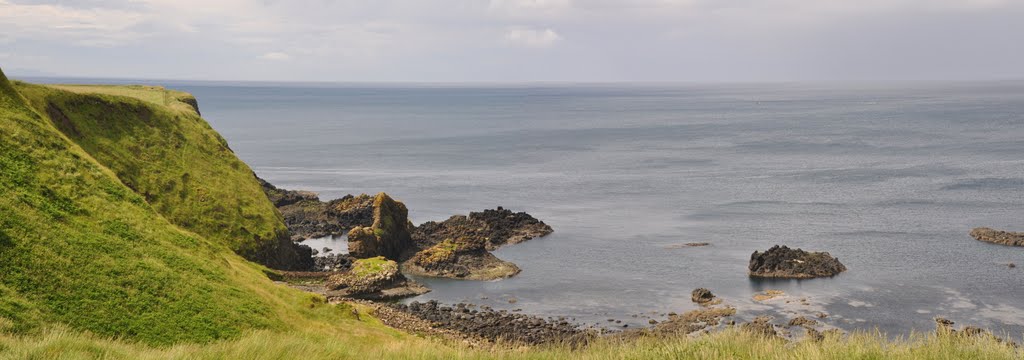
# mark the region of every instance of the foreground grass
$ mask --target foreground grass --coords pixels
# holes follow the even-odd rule
[[[0,337],[0,359],[65,359],[88,358],[119,359],[441,359],[997,359],[1022,359],[1024,352],[990,338],[967,338],[929,334],[913,336],[907,339],[888,340],[880,334],[857,334],[841,337],[831,337],[819,342],[802,342],[792,343],[777,339],[769,339],[735,329],[693,338],[652,338],[628,340],[604,339],[584,349],[573,350],[565,347],[474,349],[422,339],[392,339],[383,342],[367,340],[346,332],[298,333],[252,332],[238,339],[204,345],[180,345],[164,348],[154,348],[143,345],[88,336],[66,330],[56,329],[37,337]]]

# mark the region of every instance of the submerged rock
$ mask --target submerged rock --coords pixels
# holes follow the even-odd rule
[[[357,258],[366,258],[380,256],[395,260],[399,259],[408,249],[412,248],[413,244],[410,232],[412,226],[408,219],[408,210],[404,204],[393,199],[383,192],[375,197],[373,204],[373,223],[367,227],[356,227],[349,232],[348,239],[349,254]]]
[[[344,297],[377,300],[393,299],[417,295],[429,292],[427,288],[407,278],[400,273],[398,265],[395,261],[380,257],[355,260],[349,271],[330,276],[325,283],[327,297]]]
[[[978,241],[980,241],[1003,245],[1014,246],[1024,246],[1024,233],[1001,231],[985,227],[974,228],[969,234]]]
[[[774,326],[771,322],[772,318],[768,316],[759,316],[751,321],[742,325],[742,329],[749,332],[766,337],[776,337],[778,334]]]
[[[808,252],[801,249],[791,249],[785,246],[777,245],[764,252],[756,251],[752,254],[748,268],[750,277],[785,278],[803,279],[821,277],[830,277],[847,270],[845,266],[827,252]]]

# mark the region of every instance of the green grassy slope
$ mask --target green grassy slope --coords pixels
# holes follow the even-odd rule
[[[157,87],[61,86],[54,87],[17,83],[15,87],[38,113],[50,118],[55,126],[103,165],[112,170],[123,183],[140,195],[159,212],[174,223],[209,239],[226,244],[245,257],[278,267],[284,262],[277,253],[282,239],[287,240],[287,230],[279,213],[267,199],[249,167],[238,159],[225,142],[192,107],[181,101],[191,99],[190,95]]]
[[[60,322],[101,334],[129,336],[153,343],[168,343],[229,337],[249,328],[262,328],[276,326],[270,306],[248,289],[232,283],[225,257],[232,255],[227,248],[175,227],[158,214],[139,196],[126,187],[80,148],[70,142],[45,119],[29,108],[4,78],[0,78],[0,212],[0,290],[0,317],[7,319],[5,326],[18,331],[30,330],[37,321]]]
[[[209,128],[196,117],[177,117],[168,109],[109,97],[59,94],[61,104],[85,103],[83,112],[111,122],[111,134],[118,134],[118,139],[99,138],[96,157],[107,159],[124,173],[131,173],[133,164],[148,170],[134,173],[143,194],[155,195],[153,205],[128,187],[91,154],[67,138],[44,116],[35,111],[0,72],[0,287],[0,332],[26,334],[56,323],[104,336],[124,337],[151,344],[199,342],[236,337],[251,329],[285,330],[313,326],[311,321],[339,321],[345,317],[333,310],[311,305],[307,294],[273,284],[264,274],[261,266],[247,262],[230,250],[224,236],[206,237],[176,226],[166,218],[188,219],[205,217],[247,220],[269,236],[278,230],[279,220],[275,211],[249,214],[250,210],[236,211],[232,206],[262,207],[216,191],[194,206],[181,205],[192,214],[168,208],[170,201],[158,201],[166,195],[147,191],[164,173],[134,162],[118,163],[105,147],[131,137],[132,126],[148,128],[137,131],[150,140],[152,123],[131,125],[131,117],[118,118],[101,114],[126,110],[130,114],[150,114],[150,120],[173,116],[190,129]],[[244,192],[250,180],[233,182],[234,177],[214,169],[204,175],[223,175],[215,180],[227,189]],[[214,233],[218,227],[234,234],[241,231],[234,224],[193,227]],[[209,136],[191,141],[198,143],[215,141],[210,132],[197,132],[184,136]],[[48,90],[24,84],[17,86],[35,92],[30,98]],[[250,170],[232,157],[224,163],[237,164],[240,174]],[[259,219],[270,219],[269,224],[254,224]],[[200,186],[185,191],[204,191]],[[111,153],[125,154],[111,147]],[[137,157],[148,158],[144,150]],[[219,152],[225,159],[230,152]],[[157,209],[165,209],[167,218]]]

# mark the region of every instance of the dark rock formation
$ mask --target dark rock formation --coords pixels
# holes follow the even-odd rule
[[[531,345],[550,343],[560,343],[577,344],[586,341],[591,335],[563,318],[548,320],[542,318],[508,312],[503,310],[499,311],[484,307],[478,310],[472,305],[462,303],[451,306],[444,306],[435,301],[431,301],[424,303],[414,302],[408,305],[395,305],[395,308],[431,322],[435,327],[453,330],[485,339],[494,342],[506,342]]]
[[[243,252],[242,255],[249,260],[257,262],[274,269],[293,271],[307,271],[313,269],[314,263],[312,256],[312,250],[310,247],[292,242],[286,234],[281,234],[279,239],[273,243],[268,243],[264,246],[251,252]]]
[[[785,278],[791,278],[802,279],[833,276],[847,270],[845,266],[827,252],[809,252],[799,249],[791,249],[785,246],[776,245],[767,251],[761,252],[755,251],[752,255],[748,268],[750,277]]]
[[[711,291],[705,288],[698,288],[692,291],[691,300],[696,303],[701,304],[706,304],[714,301],[715,297]]]
[[[398,260],[406,250],[414,247],[410,233],[413,227],[408,220],[408,211],[404,204],[394,200],[384,193],[380,193],[375,198],[373,204],[373,223],[367,227],[362,226],[354,228],[349,232],[348,239],[349,254],[357,258],[365,258],[383,256],[389,259]]]
[[[980,241],[1003,245],[1014,246],[1024,246],[1024,233],[1016,232],[1011,232],[995,230],[990,228],[982,227],[973,229],[969,235],[979,241]]]
[[[287,190],[278,188],[262,179],[257,178],[263,187],[264,192],[281,213],[294,241],[343,234],[350,229],[359,226],[370,226],[373,221],[373,207],[374,197],[364,194],[356,196],[348,195],[339,199],[323,202],[313,192]]]
[[[330,272],[345,271],[351,268],[355,258],[354,258],[347,254],[330,254],[325,256],[315,257],[313,259],[315,265],[314,268],[315,271],[325,271]]]
[[[398,264],[394,261],[380,257],[356,260],[349,271],[329,276],[325,284],[327,298],[342,297],[376,300],[385,300],[424,294],[430,290],[400,274]]]
[[[462,237],[455,240],[449,239],[416,253],[412,258],[402,264],[402,268],[404,272],[416,275],[438,277],[443,277],[473,280],[490,280],[509,277],[519,273],[520,269],[514,264],[501,260],[486,250],[482,239]]]
[[[470,213],[469,219],[486,223],[487,238],[486,249],[493,250],[505,244],[516,244],[537,237],[545,236],[553,232],[552,228],[543,222],[524,212],[515,213],[500,206],[496,209]]]
[[[493,250],[505,244],[516,244],[536,237],[540,237],[550,234],[553,230],[541,221],[524,212],[515,213],[501,207],[496,209],[479,212],[471,212],[469,216],[456,215],[443,222],[427,222],[416,228],[413,234],[414,240],[424,248],[437,244],[447,239],[464,238],[482,239],[487,250]]]

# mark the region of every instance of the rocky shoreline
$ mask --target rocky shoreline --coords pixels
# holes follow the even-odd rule
[[[565,317],[546,318],[464,302],[450,305],[432,301],[404,304],[381,302],[427,293],[429,289],[408,278],[403,274],[470,280],[493,280],[514,276],[522,270],[516,265],[498,258],[489,252],[501,247],[548,235],[554,230],[547,224],[523,212],[515,212],[499,207],[414,226],[408,219],[408,210],[404,204],[383,193],[372,196],[364,194],[323,202],[313,193],[280,189],[261,180],[266,193],[285,218],[293,240],[348,233],[349,254],[331,254],[315,258],[310,272],[282,271],[280,279],[291,286],[322,295],[331,302],[358,302],[374,309],[374,315],[387,325],[407,331],[480,346],[530,346],[546,344],[584,345],[601,336],[634,337],[690,335],[734,327],[762,336],[818,341],[841,332],[820,320],[828,316],[822,312],[799,314],[776,323],[774,317],[761,314],[741,323],[736,320],[737,309],[705,288],[694,289],[690,298],[700,308],[679,314],[662,314],[662,318],[647,318],[649,327],[631,328],[619,321],[608,320],[618,328],[611,330],[603,326],[585,327]],[[765,251],[753,251],[748,266],[748,277],[807,279],[834,276],[847,270],[846,266],[827,252],[812,252],[777,245]],[[970,235],[978,240],[1006,245],[1024,246],[1024,234],[977,228]],[[782,292],[769,290],[762,294],[754,294],[754,301],[764,303],[785,296]],[[708,243],[685,243],[667,248],[708,246]],[[983,334],[971,326],[958,333],[972,335]],[[944,322],[939,322],[939,330],[957,334]]]

